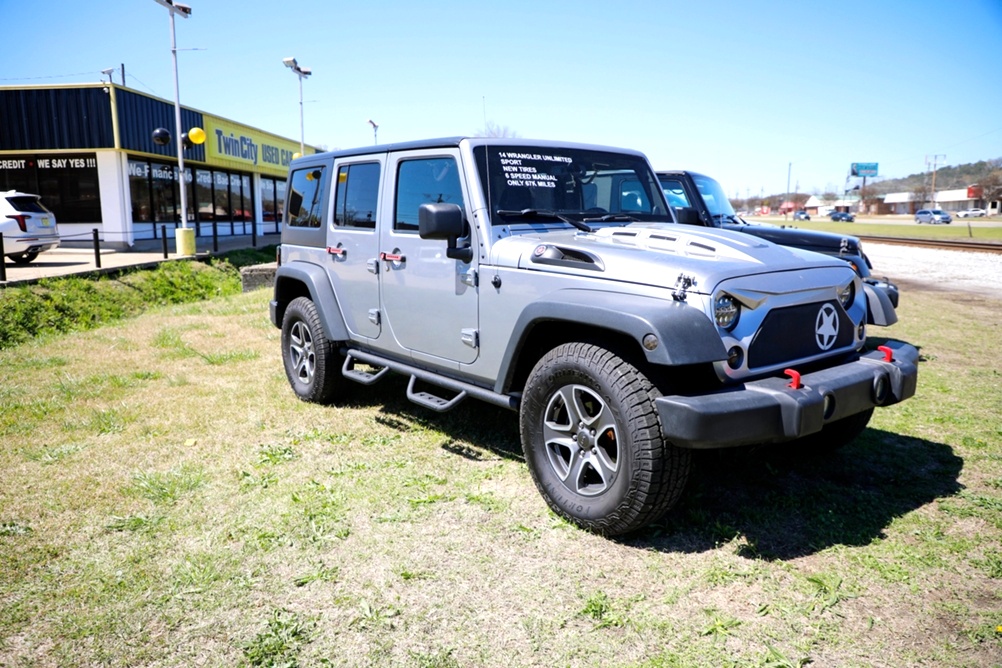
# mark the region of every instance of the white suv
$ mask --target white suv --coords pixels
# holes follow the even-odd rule
[[[42,204],[39,196],[10,190],[0,194],[0,234],[2,234],[2,253],[18,264],[26,264],[36,259],[39,253],[57,247],[60,242],[55,215]]]

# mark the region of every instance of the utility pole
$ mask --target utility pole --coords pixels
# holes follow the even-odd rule
[[[788,174],[786,192],[786,204],[790,204],[790,182],[792,167],[792,162],[788,162]],[[786,218],[786,214],[784,212],[784,219]]]
[[[934,154],[932,157],[932,173],[931,196],[933,207],[936,207],[936,191],[935,189],[937,164],[939,159],[945,160],[945,154]],[[928,154],[926,160],[927,170],[930,162]]]

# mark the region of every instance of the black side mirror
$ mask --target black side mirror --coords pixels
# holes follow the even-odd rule
[[[442,239],[447,241],[447,257],[469,263],[473,257],[473,251],[472,247],[456,248],[457,240],[465,234],[466,224],[461,207],[452,203],[427,203],[420,205],[418,213],[418,226],[419,236],[423,239]]]
[[[702,222],[696,209],[691,207],[676,207],[675,212],[679,223],[690,225],[701,225]]]

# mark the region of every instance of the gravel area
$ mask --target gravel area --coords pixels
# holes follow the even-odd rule
[[[970,292],[992,299],[1002,301],[1002,254],[956,251],[864,242],[864,250],[874,267],[873,274],[879,277],[885,275],[904,289],[910,285],[920,289]]]

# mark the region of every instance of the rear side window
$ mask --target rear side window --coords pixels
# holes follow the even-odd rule
[[[335,200],[334,225],[371,229],[375,228],[376,213],[380,174],[380,163],[361,163],[363,164],[341,165],[338,170],[338,180]]]
[[[464,207],[461,185],[456,161],[450,157],[415,159],[401,162],[398,169],[395,207],[394,214],[394,231],[418,231],[418,209],[422,203],[453,203]]]
[[[43,206],[38,198],[31,196],[26,196],[25,195],[8,197],[7,200],[13,207],[16,211],[27,213],[49,213],[48,209]]]
[[[292,173],[289,188],[287,195],[286,224],[292,227],[302,227],[317,228],[321,226],[321,190],[325,167],[321,166],[297,170]]]
[[[661,184],[669,204],[675,207],[688,207],[690,205],[683,186],[681,182],[677,180],[670,180],[662,179]]]

